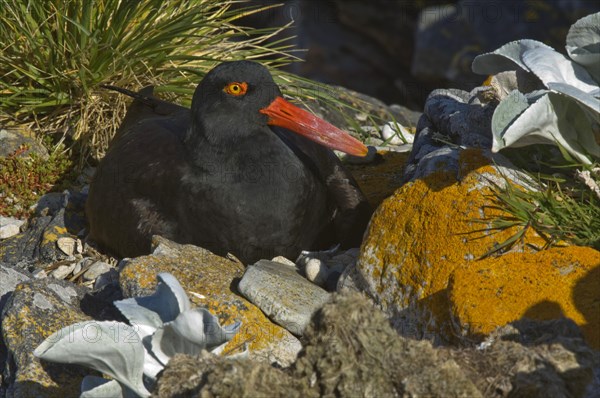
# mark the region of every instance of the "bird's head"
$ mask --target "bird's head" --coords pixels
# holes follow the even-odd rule
[[[192,102],[192,112],[193,124],[210,139],[215,140],[224,139],[218,134],[227,134],[229,139],[252,134],[266,126],[278,126],[292,131],[331,149],[339,150],[352,155],[363,156],[367,155],[367,148],[359,141],[343,131],[309,112],[294,105],[284,99],[281,92],[267,69],[258,63],[249,61],[235,61],[220,64],[209,72],[197,87]]]

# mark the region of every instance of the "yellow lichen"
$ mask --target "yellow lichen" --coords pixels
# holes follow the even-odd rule
[[[490,164],[490,160],[478,150],[466,150],[461,153],[459,174],[448,172],[436,172],[423,179],[405,185],[383,202],[371,220],[361,251],[358,266],[361,273],[367,277],[370,291],[377,296],[383,307],[404,308],[412,304],[420,304],[439,320],[448,316],[447,300],[440,299],[452,273],[458,266],[468,265],[497,245],[515,234],[517,230],[513,228],[494,233],[484,230],[488,226],[475,220],[492,219],[499,215],[499,210],[491,208],[490,189],[482,183],[483,175],[498,175],[497,171]],[[540,246],[546,243],[533,232],[526,232],[524,243]],[[523,243],[518,249],[529,250]]]
[[[460,267],[455,271],[449,292],[452,313],[457,325],[461,325],[462,331],[470,335],[487,334],[496,327],[524,317],[541,320],[554,319],[563,316],[569,317],[581,326],[588,343],[596,348],[600,348],[600,252],[589,247],[565,247],[546,250],[536,253],[510,253],[497,258],[490,258]]]
[[[234,279],[242,277],[243,271],[240,265],[198,248],[182,245],[180,249],[182,254],[176,257],[162,256],[148,256],[139,258],[129,263],[121,272],[121,283],[126,285],[131,282],[140,287],[153,290],[156,285],[156,275],[160,272],[169,272],[175,276],[187,292],[192,302],[196,305],[204,307],[217,316],[223,325],[228,325],[238,321],[242,321],[242,327],[233,340],[228,343],[225,349],[228,351],[247,343],[250,350],[257,351],[273,346],[288,333],[285,330],[269,321],[262,311],[242,297],[232,292],[231,289]]]

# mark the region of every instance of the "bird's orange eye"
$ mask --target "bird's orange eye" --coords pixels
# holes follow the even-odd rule
[[[234,82],[227,84],[224,90],[226,93],[235,96],[241,96],[246,94],[248,88],[248,84],[245,82]]]

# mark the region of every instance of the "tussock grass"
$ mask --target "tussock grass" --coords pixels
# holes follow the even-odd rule
[[[236,0],[154,0],[136,1],[114,0],[3,0],[0,16],[0,124],[31,124],[39,133],[52,135],[58,145],[65,142],[70,149],[77,148],[82,162],[90,157],[101,158],[124,115],[129,99],[100,88],[101,83],[135,90],[150,84],[157,86],[155,91],[170,99],[185,103],[190,100],[194,87],[205,73],[222,61],[246,59],[259,61],[271,68],[277,82],[283,85],[285,91],[307,101],[316,99],[320,106],[329,107],[343,113],[357,106],[339,99],[333,89],[297,76],[278,71],[278,67],[297,60],[286,41],[268,41],[285,27],[274,29],[256,29],[236,26],[235,22],[244,16],[266,10],[258,7],[232,8]]]

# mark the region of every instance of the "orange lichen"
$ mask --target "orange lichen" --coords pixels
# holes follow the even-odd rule
[[[120,274],[121,285],[133,284],[142,288],[153,290],[156,285],[156,275],[161,272],[168,272],[174,275],[187,292],[191,300],[195,305],[205,307],[220,319],[221,324],[228,325],[238,321],[242,321],[242,327],[233,340],[229,342],[225,349],[229,351],[246,343],[251,351],[263,350],[282,339],[287,334],[285,330],[269,321],[261,310],[242,297],[230,291],[235,279],[239,279],[243,274],[243,267],[239,264],[224,258],[215,255],[203,249],[186,245],[178,245],[178,256],[148,256],[136,258],[127,264]]]
[[[495,328],[523,317],[542,320],[558,318],[565,315],[580,325],[589,344],[598,349],[600,345],[600,252],[588,247],[572,247],[547,249],[537,253],[510,253],[497,258],[490,258],[460,267],[455,272],[448,290],[454,322],[461,330],[455,330],[460,334],[472,335],[487,334]]]
[[[420,301],[435,304],[426,310],[441,319],[447,316],[446,300],[427,300],[427,298],[446,289],[451,274],[457,267],[470,264],[494,247],[515,234],[518,230],[513,228],[493,233],[486,229],[490,226],[475,220],[492,219],[499,215],[499,210],[488,207],[491,203],[491,190],[485,182],[485,176],[499,174],[490,164],[490,160],[479,150],[464,150],[460,157],[460,167],[458,179],[455,172],[436,172],[423,179],[405,185],[383,202],[371,220],[358,263],[359,272],[366,277],[370,293],[376,296],[383,307],[401,309]],[[531,230],[524,235],[524,243],[542,246],[545,242]],[[527,250],[526,244],[521,244],[516,250]]]
[[[405,164],[409,156],[409,152],[400,152],[380,151],[381,159],[369,164],[363,165],[346,165],[346,167],[351,173],[373,208],[376,208],[384,199],[388,197],[400,186]]]

